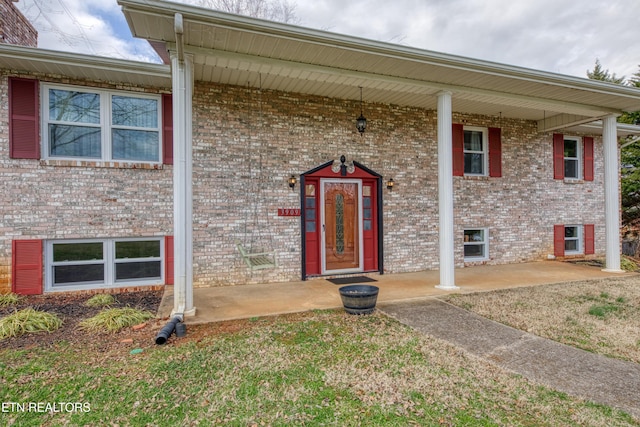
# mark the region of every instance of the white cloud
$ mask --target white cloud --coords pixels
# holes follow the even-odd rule
[[[640,50],[636,48],[640,33],[637,18],[640,14],[640,2],[636,0],[610,0],[606,2],[589,2],[570,0],[365,0],[297,0],[296,12],[302,26],[462,56],[583,77],[593,68],[596,58],[613,73],[629,76],[638,71],[640,64]],[[156,57],[146,42],[132,39],[116,0],[19,0],[18,7],[30,17],[36,17],[41,47],[149,61]],[[199,0],[177,0],[177,2],[194,4]],[[43,17],[33,13],[39,4]]]
[[[604,67],[620,75],[624,74],[628,76],[637,71],[640,63],[640,53],[635,46],[640,36],[636,18],[640,15],[640,2],[629,0],[602,2],[579,2],[571,0],[539,0],[535,1],[491,0],[442,0],[350,1],[347,8],[342,0],[299,0],[297,10],[303,25],[367,38],[392,42],[435,51],[548,71],[585,77],[587,69],[592,69],[596,58],[600,59]]]
[[[120,8],[115,0],[20,0],[17,5],[24,15],[29,18],[39,32],[38,41],[38,46],[45,49],[49,49],[91,54],[95,55],[144,61],[158,61],[157,57],[146,41],[133,39]]]

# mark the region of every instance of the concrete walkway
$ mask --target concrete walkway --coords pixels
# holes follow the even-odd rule
[[[431,298],[419,300],[378,304],[381,311],[412,327],[418,331],[447,341],[473,354],[524,377],[559,391],[595,402],[619,408],[640,419],[640,364],[608,358],[568,346],[521,331],[487,319],[437,299]]]
[[[369,275],[378,281],[371,284],[379,287],[378,303],[410,300],[416,298],[435,297],[455,292],[466,293],[545,284],[619,276],[621,274],[604,272],[600,268],[555,261],[543,261],[530,263],[469,267],[455,270],[456,285],[460,288],[454,291],[443,291],[435,287],[439,282],[439,274],[438,270],[399,274]],[[321,309],[341,308],[342,304],[338,291],[339,286],[320,278],[306,281],[218,287],[194,288],[195,316],[186,318],[186,324],[194,324],[266,316]],[[162,318],[169,317],[173,308],[173,287],[167,286],[157,315]]]

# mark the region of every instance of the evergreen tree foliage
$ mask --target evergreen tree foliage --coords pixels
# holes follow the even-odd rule
[[[636,142],[624,147],[621,151],[621,163],[622,167],[621,174],[622,221],[624,226],[631,226],[640,222],[640,142]]]
[[[631,142],[623,143],[621,151],[621,182],[622,216],[623,226],[633,228],[634,225],[640,225],[640,140]],[[618,77],[615,73],[611,74],[608,70],[603,69],[600,61],[596,59],[595,65],[592,71],[587,71],[588,78],[598,80],[619,84],[638,87],[640,88],[640,71],[634,73],[630,79],[625,80],[625,77]],[[640,124],[640,111],[634,112],[626,112],[618,118],[618,122],[632,124]]]
[[[596,58],[594,70],[592,71],[587,70],[587,77],[590,79],[603,81],[610,82],[618,84],[625,84],[625,76],[619,77],[614,73],[612,75],[607,68],[607,70],[603,69],[603,68],[598,58],[597,60]]]

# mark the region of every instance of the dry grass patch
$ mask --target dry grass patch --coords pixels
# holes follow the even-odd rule
[[[452,295],[447,297],[447,301],[485,317],[540,336],[610,357],[618,358],[640,363],[640,338],[637,333],[640,328],[640,276],[625,277],[604,279],[511,289],[482,293]]]
[[[172,342],[165,346],[143,345],[144,352],[134,357],[120,347],[111,346],[98,353],[85,347],[65,346],[28,352],[0,352],[0,401],[53,401],[61,399],[91,403],[91,412],[72,414],[9,414],[14,425],[185,425],[275,426],[296,425],[365,426],[453,425],[476,426],[571,426],[578,425],[637,426],[637,422],[627,415],[607,407],[593,404],[538,386],[444,342],[421,334],[379,313],[368,316],[350,316],[336,310],[266,318],[242,323],[243,328],[216,333],[217,325],[191,326],[186,339]]]
[[[152,312],[127,307],[125,308],[120,308],[104,309],[94,317],[84,320],[79,323],[79,328],[92,332],[116,332],[124,328],[136,325],[144,322],[154,317]]]
[[[12,337],[17,337],[27,333],[48,332],[52,332],[58,329],[62,324],[62,320],[54,314],[42,311],[38,311],[30,308],[16,311],[12,314],[0,319],[0,340]]]
[[[84,304],[89,307],[103,307],[107,306],[112,305],[117,302],[114,296],[110,294],[96,294],[87,300]]]
[[[22,296],[14,293],[0,293],[0,307],[4,307],[17,305],[23,298]]]

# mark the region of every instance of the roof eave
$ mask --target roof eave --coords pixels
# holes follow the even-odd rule
[[[62,74],[69,77],[92,79],[98,78],[109,81],[167,87],[171,87],[171,71],[169,65],[149,63],[81,54],[5,44],[0,44],[0,68],[10,69],[35,73],[54,74]]]
[[[129,10],[136,10],[171,18],[166,22],[171,22],[175,13],[182,13],[184,21],[190,21],[293,39],[326,46],[340,47],[360,52],[412,60],[424,63],[494,75],[576,89],[626,96],[637,99],[639,95],[637,88],[606,82],[504,64],[405,46],[292,25],[222,12],[184,4],[170,3],[160,0],[118,0],[125,14]],[[137,37],[146,38],[143,34],[133,34]],[[160,40],[166,42],[175,42],[175,40]],[[133,33],[134,28],[130,25]]]
[[[579,132],[596,135],[602,135],[603,129],[603,120],[598,120],[588,123],[580,124],[563,129],[564,131]],[[640,126],[638,125],[623,123],[616,123],[617,135],[619,138],[636,137],[640,136]]]

